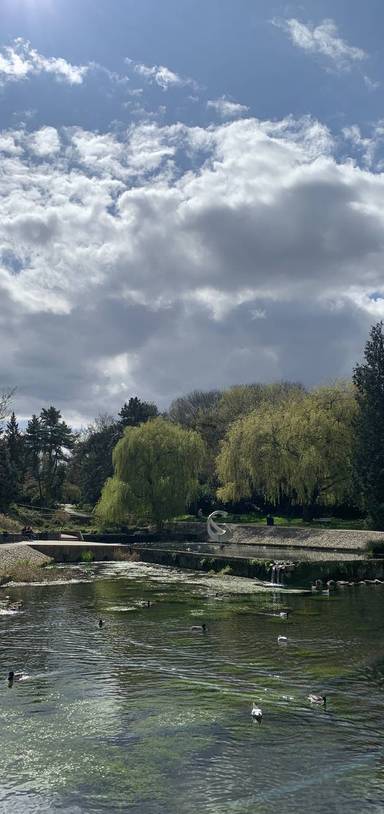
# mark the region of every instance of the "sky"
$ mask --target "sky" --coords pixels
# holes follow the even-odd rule
[[[74,426],[82,426],[101,413],[115,414],[132,395],[166,408],[174,398],[194,390],[224,388],[233,384],[285,380],[299,381],[310,387],[350,375],[361,355],[371,325],[384,317],[384,66],[382,36],[384,13],[383,0],[303,0],[299,3],[264,0],[0,0],[0,391],[16,387],[14,406],[21,421],[53,403]]]

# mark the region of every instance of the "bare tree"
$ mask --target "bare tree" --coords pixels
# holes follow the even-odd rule
[[[1,428],[1,424],[4,420],[6,418],[10,415],[11,411],[11,405],[13,397],[15,393],[16,388],[13,388],[0,392],[0,430]]]

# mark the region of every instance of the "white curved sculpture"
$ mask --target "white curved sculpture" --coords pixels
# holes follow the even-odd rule
[[[213,518],[220,516],[227,516],[228,513],[222,510],[216,510],[210,514],[207,520],[207,529],[208,535],[210,540],[217,542],[222,542],[228,539],[232,536],[232,533],[226,524],[224,527],[220,526],[215,522]]]

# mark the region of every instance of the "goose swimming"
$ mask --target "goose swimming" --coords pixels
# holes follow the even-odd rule
[[[191,631],[196,632],[205,632],[207,631],[207,627],[206,623],[204,623],[200,625],[195,625],[191,626]]]
[[[24,680],[29,677],[28,676],[22,672],[19,672],[9,671],[8,676],[8,683],[11,684],[16,681],[20,681]]]

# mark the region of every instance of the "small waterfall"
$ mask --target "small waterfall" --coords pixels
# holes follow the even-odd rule
[[[271,584],[274,585],[279,586],[283,585],[283,578],[282,580],[284,570],[284,566],[277,563],[273,563],[271,571]]]

